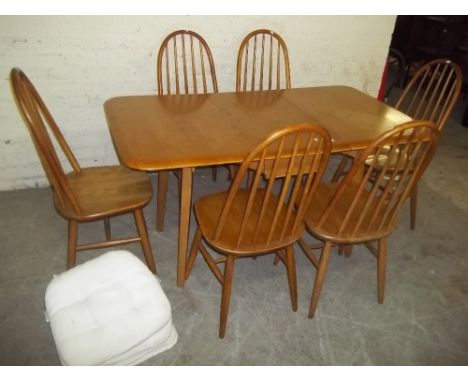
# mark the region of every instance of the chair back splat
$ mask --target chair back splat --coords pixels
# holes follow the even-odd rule
[[[287,89],[291,88],[289,56],[286,44],[280,35],[270,30],[264,29],[260,29],[250,33],[245,37],[240,46],[237,59],[236,82],[236,91],[257,91]]]
[[[168,35],[163,42],[160,47],[157,59],[157,86],[159,95],[169,94],[196,94],[217,93],[218,89],[216,76],[214,62],[210,49],[203,37],[193,31],[185,30],[178,30]]]
[[[58,126],[36,89],[24,73],[18,67],[11,70],[11,76],[12,84],[16,100],[26,124],[48,179],[59,201],[63,206],[74,209],[77,214],[81,211],[79,203],[68,184],[65,173],[56,151],[49,132],[49,129],[61,149],[73,171],[77,173],[81,172],[80,166],[63,136]]]
[[[458,99],[462,84],[462,72],[458,65],[446,59],[432,60],[420,68],[415,74],[404,90],[394,107],[415,119],[432,121],[441,129],[444,127]]]

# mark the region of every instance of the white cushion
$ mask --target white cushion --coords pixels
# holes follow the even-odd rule
[[[46,311],[60,359],[64,365],[130,365],[137,364],[173,346],[177,340],[177,333],[172,324],[170,304],[157,279],[139,259],[127,251],[120,250],[110,252],[75,267],[55,277],[48,285],[45,296]]]

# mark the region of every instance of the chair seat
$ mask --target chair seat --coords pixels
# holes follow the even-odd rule
[[[151,201],[152,193],[151,183],[147,174],[143,172],[135,171],[119,166],[105,166],[101,167],[96,167],[84,168],[78,173],[74,172],[67,174],[67,179],[70,187],[76,198],[82,212],[78,213],[70,206],[61,204],[56,196],[54,201],[56,208],[60,214],[66,218],[81,221],[88,221],[123,213],[130,212],[138,208],[142,208]]]
[[[392,163],[387,165],[389,155],[391,147],[389,146],[383,148],[381,152],[377,157],[376,163],[374,163],[375,159],[376,159],[375,155],[369,155],[364,163],[369,166],[373,165],[377,170],[382,168],[386,166],[388,171],[392,171],[396,167],[397,163],[400,160],[399,155],[400,151],[397,147],[395,150],[396,155],[393,156]],[[354,151],[350,151],[343,154],[353,159],[355,159],[360,155],[360,151],[356,150]],[[410,158],[409,156],[405,154],[403,159],[403,163],[399,163],[400,171],[405,171],[405,166],[404,162],[409,162]]]
[[[323,240],[327,240],[339,243],[355,243],[371,241],[388,235],[396,229],[398,218],[384,230],[377,228],[380,223],[381,216],[376,217],[369,230],[367,224],[372,218],[375,209],[371,206],[362,218],[363,208],[359,208],[359,206],[364,206],[366,201],[369,196],[369,192],[363,192],[360,198],[356,201],[358,208],[355,208],[350,220],[357,223],[358,219],[363,219],[363,224],[354,233],[355,224],[348,225],[342,232],[338,232],[338,227],[340,227],[352,201],[355,197],[356,189],[351,183],[339,199],[338,202],[333,210],[321,225],[318,224],[326,208],[339,187],[339,183],[328,183],[326,184],[320,184],[310,203],[309,207],[305,215],[305,222],[308,230]],[[378,204],[379,198],[375,197],[374,206]]]
[[[287,237],[281,238],[281,231],[283,226],[277,228],[272,236],[274,238],[266,246],[265,243],[271,227],[270,223],[261,225],[256,241],[254,237],[255,228],[264,198],[264,191],[258,190],[254,201],[251,215],[250,215],[240,244],[238,246],[239,231],[249,196],[249,190],[239,190],[236,195],[226,221],[222,232],[219,238],[215,238],[215,232],[218,225],[219,218],[228,193],[224,192],[205,196],[199,199],[196,203],[194,207],[199,226],[202,231],[205,238],[210,245],[221,251],[238,255],[250,255],[254,253],[258,254],[271,252],[279,248],[283,248],[288,245],[293,243],[299,239],[304,232],[305,228],[304,224],[299,224],[295,231]],[[275,207],[277,202],[277,198],[270,196],[269,205],[265,210],[265,216],[263,221],[273,222]],[[280,221],[286,221],[285,217],[286,212],[284,207],[279,216]],[[291,211],[292,218],[288,220],[292,223],[294,222],[295,211]],[[286,228],[286,232],[291,230]]]
[[[172,323],[170,304],[157,279],[145,266],[142,262],[128,251],[119,250],[107,253],[54,277],[47,288],[45,296],[46,311],[61,362],[65,365],[131,365],[140,363],[153,356],[172,347],[177,342],[177,333]]]
[[[296,160],[293,166],[290,169],[289,158],[284,158],[280,159],[276,165],[275,174],[275,178],[284,178],[289,171],[293,175],[297,175],[301,170],[301,168],[311,168],[312,157],[308,157],[304,162],[304,164],[302,160]],[[275,160],[265,160],[262,171],[262,174],[265,179],[270,179],[275,164]],[[249,167],[249,169],[256,171],[258,163],[254,161]],[[312,169],[310,170],[316,171],[316,169]],[[317,167],[319,164],[317,162]]]

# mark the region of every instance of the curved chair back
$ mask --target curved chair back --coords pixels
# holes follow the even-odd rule
[[[260,29],[250,33],[245,37],[240,46],[237,58],[236,81],[236,91],[256,91],[286,89],[291,88],[289,57],[286,44],[280,35],[270,30],[264,29]]]
[[[214,63],[210,49],[205,40],[198,34],[192,31],[186,30],[178,30],[168,35],[164,40],[160,47],[157,59],[157,86],[159,95],[170,94],[192,94],[218,92],[217,82]]]
[[[255,148],[242,163],[232,183],[220,215],[213,240],[220,240],[224,236],[235,239],[235,245],[241,252],[260,251],[270,248],[279,248],[294,242],[302,235],[304,228],[303,217],[309,201],[319,183],[328,161],[331,148],[331,139],[327,131],[320,127],[311,125],[299,125],[288,127],[273,134]],[[229,214],[236,214],[236,223],[227,225],[225,223]],[[254,171],[253,182],[247,182],[248,171]],[[269,176],[263,185],[262,178],[266,172]],[[242,184],[248,184],[247,188],[242,188]]]
[[[429,62],[420,68],[415,74],[404,90],[394,107],[415,119],[432,121],[441,129],[444,127],[456,103],[461,90],[462,82],[462,72],[458,65],[446,59],[437,59]]]
[[[14,94],[21,114],[27,126],[48,179],[59,203],[65,206],[71,207],[76,213],[80,213],[80,206],[68,183],[65,173],[54,146],[52,136],[57,142],[73,171],[79,173],[81,169],[78,162],[64,138],[58,126],[34,86],[21,69],[17,68],[13,68],[10,73],[10,78]]]
[[[368,241],[376,237],[381,237],[392,232],[396,226],[399,210],[422,175],[434,154],[440,132],[433,122],[427,121],[413,121],[396,127],[378,138],[354,160],[353,166],[341,183],[325,208],[316,226],[327,232],[350,241]],[[385,158],[384,162],[379,161],[381,157]]]

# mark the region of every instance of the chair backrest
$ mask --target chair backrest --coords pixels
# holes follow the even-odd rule
[[[289,56],[286,44],[280,35],[270,30],[264,29],[260,29],[250,33],[245,37],[240,46],[237,58],[236,81],[236,91],[257,91],[291,88]]]
[[[81,168],[64,138],[59,128],[36,89],[24,73],[18,68],[13,68],[10,73],[10,79],[17,104],[23,118],[29,131],[50,184],[57,197],[59,203],[73,209],[77,214],[81,211],[77,200],[68,184],[65,173],[51,138],[54,137],[57,143],[74,172],[80,172]],[[51,131],[52,135],[48,132]]]
[[[327,232],[334,232],[337,236],[344,235],[352,239],[370,237],[384,233],[389,233],[396,227],[399,210],[422,175],[430,161],[435,151],[440,131],[432,121],[413,121],[396,127],[380,136],[354,160],[352,167],[330,199],[327,206],[322,209],[323,213],[317,224],[318,228],[325,227]],[[386,159],[383,164],[379,161],[382,156]]]
[[[432,121],[441,129],[444,127],[457,101],[462,85],[462,73],[458,65],[446,59],[437,59],[429,62],[421,67],[415,74],[404,90],[394,107],[415,119]]]
[[[186,30],[179,30],[170,34],[165,38],[160,47],[157,59],[157,86],[159,95],[170,94],[192,94],[218,92],[218,88],[213,58],[209,47],[205,40],[198,34],[192,31]]]
[[[227,229],[236,239],[236,248],[249,250],[280,246],[282,242],[295,241],[302,235],[304,227],[303,222],[304,213],[313,193],[316,189],[327,164],[331,148],[331,139],[327,131],[318,126],[304,124],[288,127],[274,133],[256,147],[242,163],[232,183],[220,215],[214,238],[219,239]],[[226,225],[227,216],[232,213],[237,214],[239,218],[234,224]],[[248,171],[254,171],[253,182],[247,182]],[[269,178],[262,182],[264,172],[269,173]]]

